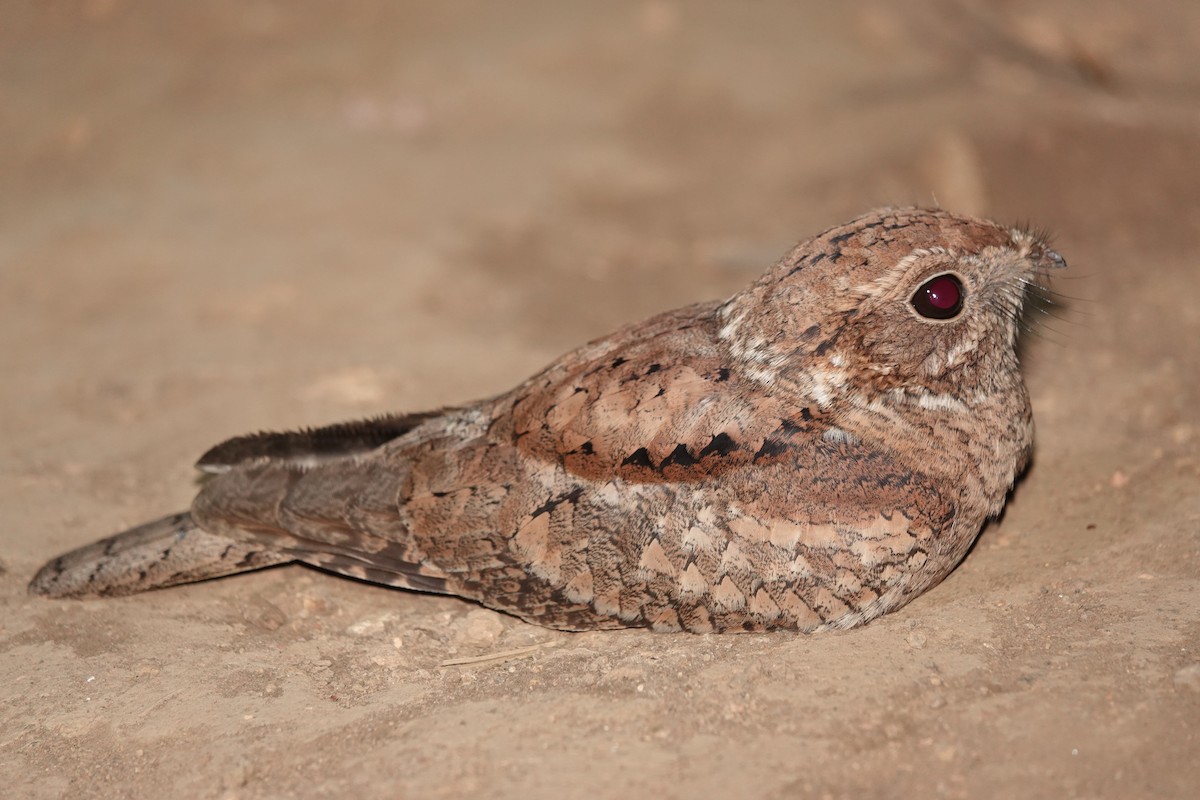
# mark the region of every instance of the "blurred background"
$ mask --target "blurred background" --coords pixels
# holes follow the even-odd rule
[[[919,0],[915,2],[240,2],[10,1],[0,3],[0,597],[0,777],[21,796],[372,796],[513,797],[706,796],[1186,797],[1200,779],[1200,614],[1193,590],[1200,573],[1200,352],[1200,4],[1172,1]],[[227,435],[448,404],[505,390],[571,346],[661,309],[733,293],[797,241],[876,205],[930,205],[1049,229],[1073,269],[1054,284],[1064,298],[1024,354],[1039,427],[1038,459],[1005,516],[943,588],[860,632],[811,638],[553,634],[453,601],[388,592],[293,569],[109,603],[57,604],[26,599],[23,584],[49,556],[191,501],[194,456]],[[459,668],[444,660],[533,647],[527,654]]]

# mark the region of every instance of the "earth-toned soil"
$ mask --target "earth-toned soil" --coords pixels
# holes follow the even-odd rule
[[[344,797],[635,798],[763,797],[1192,798],[1200,781],[1200,4],[1176,2],[616,2],[16,2],[0,2],[0,782],[6,797],[340,798]],[[69,602],[27,597],[26,582],[52,555],[188,504],[196,488],[191,462],[212,443],[232,434],[437,406],[503,391],[570,347],[651,312],[735,291],[797,240],[876,205],[929,204],[1049,228],[1072,268],[1053,285],[1063,298],[1022,351],[1038,424],[1038,454],[1006,512],[947,581],[899,612],[855,631],[812,635],[708,636],[550,632],[460,601],[371,587],[293,566],[119,600]]]

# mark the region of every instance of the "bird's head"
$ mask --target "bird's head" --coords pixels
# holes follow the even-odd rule
[[[882,208],[800,243],[759,280],[719,308],[720,338],[742,371],[770,387],[801,392],[827,410],[847,400],[866,404],[899,392],[925,396],[928,402],[972,404],[981,397],[1024,389],[1017,367],[1015,347],[1026,293],[1049,270],[1066,265],[1041,234],[936,210]]]

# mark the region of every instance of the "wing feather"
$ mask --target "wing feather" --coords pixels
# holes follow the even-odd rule
[[[234,437],[211,448],[197,461],[196,466],[201,471],[217,474],[226,472],[235,466],[260,460],[277,461],[309,466],[326,461],[368,452],[409,433],[419,426],[447,414],[448,408],[443,410],[399,415],[388,415],[314,428],[280,432],[262,432]]]

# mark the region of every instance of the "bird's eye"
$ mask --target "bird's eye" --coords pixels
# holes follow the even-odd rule
[[[964,291],[960,279],[953,274],[945,273],[932,278],[920,286],[910,299],[913,308],[923,317],[938,320],[946,320],[957,316],[963,308]]]

